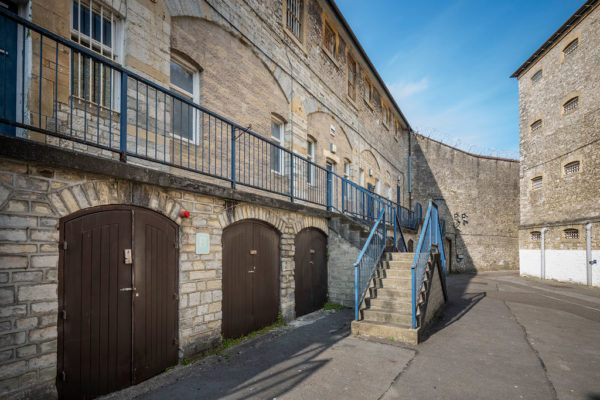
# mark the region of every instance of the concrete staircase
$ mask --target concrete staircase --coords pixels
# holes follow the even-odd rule
[[[339,214],[333,216],[329,221],[329,228],[339,234],[339,235],[353,246],[361,250],[364,246],[369,235],[369,232],[348,217]]]
[[[412,344],[418,344],[419,329],[412,329],[411,266],[415,253],[386,252],[379,264],[372,279],[372,283],[360,308],[361,320],[352,322],[352,336],[366,336],[389,340],[399,341]]]

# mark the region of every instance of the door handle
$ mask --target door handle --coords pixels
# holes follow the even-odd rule
[[[140,296],[139,295],[139,293],[137,293],[137,289],[134,287],[126,287],[128,288],[124,288],[118,289],[122,292],[127,292],[129,291],[134,292],[136,297]]]

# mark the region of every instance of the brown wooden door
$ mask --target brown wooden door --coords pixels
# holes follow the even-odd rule
[[[277,320],[279,308],[279,235],[273,227],[258,221],[244,221],[230,226],[224,230],[222,242],[223,248],[223,312],[222,333],[225,338],[237,338],[269,325]]]
[[[93,398],[128,386],[161,371],[177,362],[177,347],[171,339],[177,332],[177,300],[171,291],[177,288],[176,226],[169,220],[149,211],[112,205],[76,214],[61,222],[61,260],[59,274],[58,369],[57,386],[61,398]],[[151,286],[147,292],[144,277],[148,274],[159,274],[164,282],[161,287]],[[149,309],[156,319],[153,324],[143,325],[146,321],[138,315],[146,315]],[[150,235],[141,235],[139,231],[147,229],[148,220],[156,226]],[[155,349],[159,355],[149,362],[142,354]],[[132,249],[132,263],[126,262],[125,249]],[[159,333],[155,327],[160,324],[165,325]],[[144,340],[140,340],[139,332],[145,332]],[[166,318],[163,309],[173,314]],[[131,289],[138,286],[144,289],[139,291]],[[148,251],[153,261],[148,261]]]
[[[327,297],[327,237],[322,231],[312,228],[307,228],[298,233],[295,240],[295,306],[296,316],[300,316],[314,311],[321,308],[326,301]]]

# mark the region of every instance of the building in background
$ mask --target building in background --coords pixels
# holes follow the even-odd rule
[[[519,86],[520,164],[520,218],[519,237],[520,271],[522,275],[600,286],[600,266],[597,262],[600,258],[600,9],[600,1],[589,0],[536,51],[512,76],[518,78]]]

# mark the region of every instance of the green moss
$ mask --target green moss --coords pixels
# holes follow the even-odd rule
[[[328,302],[324,304],[323,309],[324,310],[339,310],[345,309],[349,308],[336,303]]]
[[[201,360],[209,356],[218,355],[226,359],[228,359],[232,356],[228,354],[222,354],[222,352],[229,348],[239,344],[243,342],[248,339],[250,339],[262,334],[266,333],[275,328],[285,326],[286,324],[283,320],[281,313],[279,313],[277,321],[273,324],[256,331],[250,333],[246,336],[234,339],[228,339],[222,337],[221,346],[217,348],[191,360],[186,358],[182,360],[182,365],[187,365]]]

